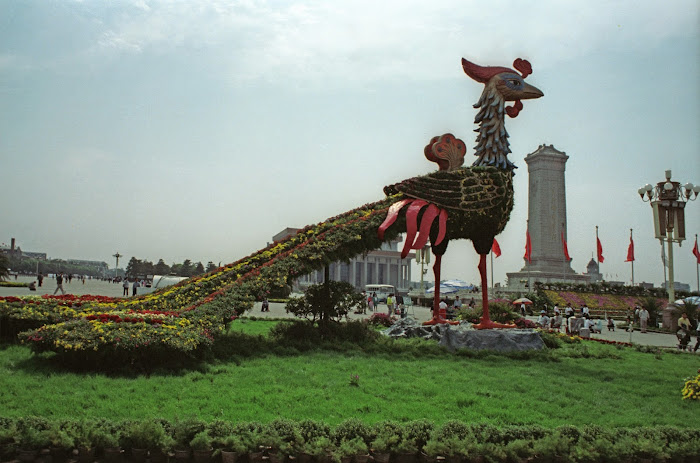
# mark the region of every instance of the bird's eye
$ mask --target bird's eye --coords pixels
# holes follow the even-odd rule
[[[521,85],[521,82],[518,80],[513,79],[513,80],[510,81],[513,86],[517,86]]]

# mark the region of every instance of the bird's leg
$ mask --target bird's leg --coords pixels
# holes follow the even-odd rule
[[[435,285],[433,304],[433,319],[440,319],[439,312],[440,293],[440,289],[441,261],[441,255],[435,255],[435,262],[433,268]]]
[[[488,302],[488,284],[486,272],[486,254],[480,254],[480,260],[478,265],[478,269],[480,274],[481,279],[482,301],[483,314],[482,319],[482,323],[491,323]]]
[[[440,316],[439,308],[440,298],[440,284],[441,262],[442,255],[435,255],[435,263],[433,268],[435,283],[435,288],[433,302],[433,318],[430,320],[423,323],[423,325],[432,325],[449,323],[450,324],[458,324],[458,322],[449,321],[446,319]]]
[[[502,324],[491,321],[488,306],[488,283],[486,273],[486,254],[480,254],[480,259],[478,267],[481,279],[482,299],[482,305],[483,313],[480,324],[474,325],[474,328],[479,329],[504,328],[516,328],[516,325],[512,324]]]

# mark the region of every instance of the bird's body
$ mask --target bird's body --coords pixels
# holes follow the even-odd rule
[[[485,263],[485,257],[490,252],[494,239],[505,227],[513,207],[513,170],[515,166],[506,156],[511,152],[505,127],[505,114],[515,118],[523,107],[521,100],[542,97],[541,91],[523,81],[532,71],[530,64],[518,58],[513,65],[522,75],[509,68],[499,67],[483,67],[462,59],[463,70],[473,79],[486,85],[475,107],[480,109],[475,119],[478,125],[475,152],[477,159],[471,168],[461,167],[466,149],[464,143],[450,134],[433,138],[424,151],[426,158],[439,164],[439,170],[427,175],[411,178],[384,188],[386,195],[401,195],[379,230],[380,239],[386,229],[395,222],[401,210],[407,205],[405,214],[407,237],[403,252],[404,258],[410,249],[421,249],[429,239],[436,259],[434,268],[436,287],[440,280],[440,261],[450,239],[470,239],[480,257],[479,269],[481,275],[483,315],[481,328],[503,327],[489,320]],[[438,312],[439,290],[435,290],[434,317],[430,323],[445,323]],[[506,106],[507,101],[515,101],[513,106]]]

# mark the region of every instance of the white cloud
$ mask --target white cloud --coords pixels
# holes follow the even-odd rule
[[[676,35],[697,34],[698,4],[692,0],[667,3],[652,1],[634,1],[518,2],[503,0],[486,4],[482,1],[446,0],[428,3],[419,1],[344,1],[270,2],[250,0],[235,2],[140,2],[115,16],[99,41],[101,48],[136,53],[147,51],[161,52],[178,47],[210,48],[219,55],[234,80],[335,81],[350,82],[376,80],[444,78],[443,63],[453,63],[455,54],[464,53],[475,59],[509,64],[519,54],[530,56],[540,54],[551,62],[566,60],[599,48],[628,48],[649,47],[654,41]]]

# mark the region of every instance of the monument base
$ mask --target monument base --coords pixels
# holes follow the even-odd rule
[[[509,289],[515,289],[530,290],[529,284],[533,285],[537,282],[544,283],[561,283],[584,284],[589,284],[590,280],[587,275],[577,274],[573,272],[569,273],[541,271],[534,270],[532,271],[524,271],[507,273],[508,283],[507,285]]]
[[[458,349],[483,350],[487,349],[501,352],[543,349],[545,346],[538,332],[530,329],[475,330],[470,323],[462,322],[459,326],[443,325],[423,326],[413,319],[408,318],[397,321],[394,325],[383,331],[384,335],[395,337],[421,337],[425,339],[432,339],[437,341],[448,350],[453,352]]]

